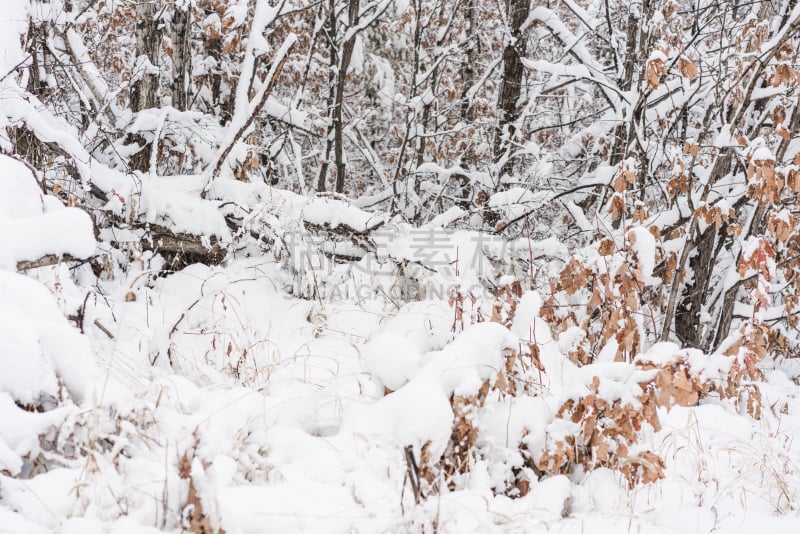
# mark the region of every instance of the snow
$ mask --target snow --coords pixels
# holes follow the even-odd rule
[[[214,235],[224,240],[230,239],[230,231],[218,207],[219,203],[190,197],[184,193],[188,190],[199,190],[202,182],[199,176],[148,177],[142,179],[142,192],[138,199],[138,210],[147,222],[162,224],[177,232],[184,232],[199,235]]]
[[[43,214],[37,217],[0,222],[0,268],[13,269],[18,261],[35,260],[49,254],[60,256],[67,254],[77,258],[88,258],[94,253],[96,244],[93,235],[93,224],[87,213],[77,208],[66,208],[55,212]]]
[[[35,134],[38,138],[45,142],[53,142],[65,149],[65,151],[76,156],[74,162],[77,169],[80,174],[83,187],[88,187],[92,173],[89,163],[92,159],[86,150],[78,141],[73,128],[63,120],[49,113],[44,105],[34,95],[25,94],[19,87],[13,86],[3,87],[4,98],[0,100],[0,120],[4,120],[0,125],[5,127],[5,121],[12,123],[19,121],[24,122]]]
[[[631,243],[631,249],[635,252],[641,268],[643,277],[646,283],[651,284],[658,283],[657,279],[652,276],[655,265],[656,243],[655,239],[648,229],[642,226],[638,226],[631,228],[628,232],[628,238]]]
[[[752,152],[751,156],[754,161],[774,161],[775,158],[769,149],[765,146],[759,146]]]
[[[662,63],[666,63],[668,62],[668,58],[662,51],[658,50],[653,50],[650,54],[648,61],[661,61]]]
[[[581,38],[572,33],[559,16],[550,9],[543,6],[537,6],[531,10],[526,21],[522,25],[523,30],[529,28],[536,22],[542,22],[563,44],[568,49],[577,57],[582,65],[592,72],[593,76],[597,78],[602,91],[608,100],[615,106],[619,105],[621,100],[628,100],[623,94],[607,89],[614,86],[608,80],[601,65],[598,64],[582,42]],[[574,71],[569,75],[575,75]]]
[[[433,227],[438,227],[442,228],[447,226],[466,215],[468,212],[456,206],[453,206],[443,213],[433,218],[428,224]]]
[[[62,383],[79,398],[83,398],[89,393],[88,388],[95,370],[91,364],[90,349],[86,340],[76,334],[57,307],[53,305],[49,291],[38,283],[15,273],[0,270],[0,323],[4,332],[0,339],[0,360],[5,371],[0,378],[0,391],[6,391],[16,400],[25,403],[31,403],[37,400],[39,394],[56,396],[58,392],[58,382]]]
[[[96,244],[93,233],[93,224],[88,214],[79,208],[55,209],[53,202],[48,202],[49,209],[45,213],[45,204],[40,190],[30,170],[19,162],[7,156],[0,155],[0,173],[8,185],[9,194],[0,199],[0,269],[8,269],[15,270],[18,262],[26,260],[33,261],[50,254],[61,256],[66,254],[82,259],[90,257],[95,252]]]
[[[508,215],[506,216],[510,219],[531,211],[536,207],[543,204],[549,200],[552,195],[546,192],[542,192],[534,193],[527,189],[519,187],[515,187],[507,190],[493,194],[489,199],[488,203],[491,207],[498,208],[506,208]]]
[[[0,196],[0,221],[37,216],[43,212],[42,201],[42,194],[30,170],[19,161],[3,155],[0,159],[0,172],[7,187],[6,193]]]
[[[318,198],[308,202],[303,211],[303,220],[313,224],[335,228],[341,225],[354,230],[363,232],[375,227],[383,222],[382,218],[353,206],[348,206],[344,202],[333,199]]]
[[[15,310],[5,304],[0,310],[0,319],[3,325],[3,340],[0,346],[2,353],[0,363],[5,370],[0,387],[15,399],[25,403],[31,403],[36,400],[41,393],[53,396],[57,393],[57,379],[49,363],[41,351],[39,344],[38,332],[24,320],[20,321],[15,316]]]
[[[4,75],[22,62],[26,55],[22,48],[20,40],[20,36],[25,34],[28,28],[27,20],[30,7],[27,1],[13,0],[4,4],[4,16],[0,22],[0,56],[0,71]]]
[[[643,445],[666,453],[668,478],[632,494],[617,473],[604,469],[569,477],[560,475],[532,481],[530,494],[515,500],[491,490],[504,483],[521,441],[533,450],[546,446],[539,429],[546,428],[550,439],[575,430],[574,423],[553,419],[562,400],[584,394],[595,376],[600,376],[600,395],[633,403],[639,383],[652,375],[626,363],[602,362],[579,368],[565,358],[569,336],[553,341],[549,325],[539,316],[544,299],[536,290],[523,292],[510,328],[491,322],[475,323],[454,334],[452,307],[438,299],[385,308],[369,301],[310,302],[288,295],[280,282],[280,265],[238,260],[222,267],[191,266],[168,277],[133,284],[134,275],[120,284],[135,291],[137,300],[113,302],[114,315],[87,307],[87,321],[96,316],[114,332],[115,340],[92,328],[83,336],[67,321],[49,288],[14,272],[0,271],[0,309],[12,332],[2,334],[2,358],[24,358],[25,365],[2,363],[21,372],[0,377],[0,467],[13,475],[31,469],[27,458],[39,451],[38,435],[67,422],[80,433],[82,412],[95,420],[97,436],[110,434],[125,454],[98,453],[98,471],[84,472],[80,463],[36,474],[24,484],[6,476],[0,510],[11,533],[61,528],[66,532],[147,532],[163,524],[162,498],[176,511],[185,497],[185,482],[176,475],[182,452],[194,455],[191,472],[209,518],[228,532],[296,531],[309,532],[352,531],[367,532],[417,527],[436,516],[444,533],[475,529],[500,532],[526,525],[570,533],[584,524],[610,531],[626,531],[628,524],[647,532],[710,530],[715,520],[709,503],[718,502],[732,519],[721,519],[723,526],[751,520],[734,501],[741,494],[760,504],[780,488],[780,478],[759,486],[763,449],[781,459],[795,450],[791,444],[769,444],[770,430],[722,403],[660,412],[663,430],[648,434]],[[483,455],[459,489],[415,505],[407,487],[400,510],[407,445],[419,461],[423,446],[435,457],[446,450],[455,416],[449,396],[474,394],[486,380],[495,384],[508,352],[534,339],[545,367],[541,396],[490,397],[477,415]],[[639,358],[663,365],[680,357],[716,376],[712,363],[721,359],[662,342]],[[70,403],[41,414],[22,411],[13,401],[34,402],[43,394],[57,396],[59,380],[68,385]],[[770,399],[797,387],[781,370],[769,376]],[[327,224],[368,223],[345,209],[327,214]],[[138,490],[127,497],[129,515],[121,514],[113,498],[129,486]],[[306,220],[305,200],[282,196],[296,207],[296,217]],[[751,515],[766,522],[770,511],[755,503]],[[698,482],[698,471],[717,481],[710,487]],[[539,249],[558,254],[558,240]],[[788,516],[775,528],[792,528]],[[167,512],[167,523],[175,525],[175,512]],[[800,424],[786,415],[784,425]],[[75,485],[88,488],[75,496]],[[696,444],[699,431],[704,449]]]
[[[76,76],[65,108],[96,99],[114,124],[73,125],[52,100],[27,93],[30,71],[21,38],[29,31],[28,10],[54,28],[70,17],[62,2],[7,1],[0,27],[0,127],[29,129],[57,158],[34,170],[12,157],[13,142],[1,140],[0,171],[0,533],[133,533],[198,531],[189,516],[200,511],[213,532],[656,532],[795,532],[800,526],[800,396],[798,359],[769,354],[758,364],[763,376],[743,383],[761,398],[762,417],[748,415],[746,402],[708,391],[690,406],[657,406],[660,429],[644,423],[630,452],[652,451],[665,460],[664,479],[631,487],[622,472],[591,464],[542,475],[535,463],[561,439],[585,440],[586,422],[560,414],[565,403],[591,397],[637,409],[660,367],[683,366],[694,376],[723,387],[740,359],[726,355],[735,337],[708,353],[647,334],[638,353],[616,362],[621,340],[586,309],[593,288],[616,300],[620,287],[601,281],[636,259],[644,285],[634,320],[642,332],[664,316],[649,294],[666,295],[656,265],[670,252],[680,253],[689,235],[654,237],[648,226],[668,227],[691,215],[685,195],[666,213],[654,209],[647,225],[612,222],[599,204],[578,201],[589,185],[608,185],[619,171],[598,148],[641,95],[619,91],[607,65],[596,61],[594,32],[606,31],[603,13],[568,0],[565,11],[534,7],[523,31],[557,47],[522,58],[532,82],[520,123],[544,135],[520,142],[520,167],[507,174],[514,186],[498,187],[494,164],[473,165],[467,152],[409,168],[420,188],[405,183],[409,206],[390,206],[394,168],[366,136],[384,136],[378,121],[396,126],[394,110],[433,105],[430,125],[408,118],[411,130],[445,145],[473,124],[451,124],[442,94],[458,88],[475,100],[493,96],[502,59],[481,57],[472,88],[449,86],[439,95],[428,83],[469,40],[424,52],[417,95],[405,95],[408,73],[394,57],[408,53],[407,31],[386,12],[414,17],[406,0],[373,2],[339,38],[356,38],[350,83],[365,84],[366,90],[347,93],[352,104],[374,89],[376,123],[359,116],[361,105],[346,109],[348,179],[365,186],[359,199],[313,191],[325,98],[313,101],[312,82],[290,97],[282,86],[266,99],[263,112],[289,131],[277,134],[269,120],[247,121],[267,89],[259,65],[274,71],[297,37],[277,29],[283,5],[243,0],[227,1],[224,22],[215,12],[201,24],[234,29],[243,41],[235,63],[217,64],[234,90],[233,116],[225,123],[212,113],[163,107],[136,113],[122,107],[118,80],[106,80],[75,23],[62,35],[81,64],[57,76]],[[173,263],[139,246],[144,224],[218,240],[228,253],[220,266]],[[234,177],[228,165],[212,178],[215,165],[245,126],[254,132],[283,185],[271,186],[256,172]],[[115,130],[155,137],[157,147],[182,151],[187,168],[169,173],[156,150],[144,171],[127,171],[124,141],[92,141]],[[735,207],[747,190],[738,170],[714,183],[706,199],[698,195],[713,166],[697,159],[694,206]],[[715,266],[715,295],[737,283],[736,254],[748,260],[762,243],[731,234]],[[682,79],[662,83],[644,123],[656,124],[680,105],[697,106]],[[563,126],[553,142],[535,115],[542,100],[534,93],[564,82]],[[555,289],[571,256],[596,274],[573,293]],[[652,167],[679,168],[685,153],[669,144],[656,148],[643,136]],[[533,212],[527,232],[493,232],[483,219],[487,207],[504,222]],[[324,59],[312,50],[294,51],[286,63],[287,80]],[[456,175],[489,194],[485,205],[466,205],[452,182]],[[774,160],[774,145],[759,137],[742,154],[756,161]],[[550,207],[555,193],[577,186],[575,196],[564,199],[578,229]],[[471,150],[490,161],[490,143],[477,128]],[[710,131],[717,147],[738,144],[726,126]],[[589,114],[572,130],[570,107],[580,100]],[[35,268],[19,264],[51,255],[64,257],[62,263]],[[563,175],[568,162],[587,162],[586,175]],[[391,36],[384,50],[374,44],[374,23]],[[246,135],[231,147],[229,162],[241,161]],[[599,256],[597,239],[615,242],[615,254]],[[156,68],[129,50],[128,67]],[[781,312],[759,310],[782,333]],[[738,301],[734,315],[752,316],[755,306]],[[650,207],[649,189],[625,192]],[[593,363],[577,362],[572,352],[581,347]],[[415,498],[412,480],[420,475],[424,495]],[[363,166],[372,166],[369,183],[358,182]],[[763,87],[754,96],[769,99],[777,90]],[[648,58],[669,62],[665,52],[654,50]],[[776,215],[791,223],[791,205]],[[775,289],[784,284],[771,262]],[[57,53],[65,42],[47,35]],[[440,26],[436,38],[452,40]],[[786,27],[800,15],[795,6]]]
[[[571,489],[571,484],[568,478],[562,475],[557,475],[542,481],[534,487],[531,500],[531,507],[536,510],[542,519],[551,521],[560,519],[564,513],[566,502],[570,497]]]
[[[406,341],[402,336],[389,332],[376,334],[365,344],[362,355],[367,371],[377,378],[387,387],[392,390],[396,390],[403,386],[417,371],[422,356],[411,347],[406,346]]]

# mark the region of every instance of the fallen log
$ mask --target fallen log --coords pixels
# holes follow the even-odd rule
[[[203,237],[191,234],[173,232],[164,226],[151,223],[145,226],[145,233],[141,239],[142,249],[159,253],[175,266],[177,262],[183,266],[198,262],[210,265],[219,265],[227,255],[227,251],[220,243],[217,237],[212,235],[206,242]]]
[[[56,265],[63,262],[82,261],[86,261],[67,254],[62,255],[49,254],[35,260],[23,260],[17,262],[16,267],[18,271],[25,271],[38,268]]]

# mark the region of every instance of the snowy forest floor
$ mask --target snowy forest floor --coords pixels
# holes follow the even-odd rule
[[[71,273],[66,264],[29,271],[28,276],[0,270],[0,305],[3,334],[0,338],[0,533],[89,532],[222,531],[229,533],[274,532],[690,532],[797,532],[800,482],[797,435],[800,431],[799,363],[763,361],[762,414],[758,421],[726,400],[705,399],[690,407],[658,408],[660,431],[643,424],[639,445],[664,459],[663,479],[630,487],[621,473],[604,468],[528,480],[527,494],[516,499],[510,487],[527,451],[543,448],[558,431],[556,413],[565,400],[585,393],[595,375],[607,382],[605,397],[625,398],[640,371],[625,362],[599,362],[579,368],[570,363],[537,314],[542,300],[534,290],[523,293],[509,328],[490,321],[467,323],[455,334],[454,304],[445,297],[401,304],[382,298],[299,299],[291,295],[292,278],[274,258],[256,257],[230,261],[223,267],[193,265],[165,277],[133,269],[123,278],[105,282],[90,293],[80,287],[81,271]],[[406,446],[418,463],[426,442],[441,453],[447,448],[454,419],[450,395],[475,392],[484,380],[497,378],[504,352],[519,343],[533,331],[545,372],[533,373],[532,395],[493,390],[469,418],[477,432],[467,471],[453,476],[451,490],[437,491],[442,479],[430,481],[416,503]],[[687,352],[672,344],[656,344],[646,355],[653,361],[667,361]],[[80,309],[83,336],[64,318]]]

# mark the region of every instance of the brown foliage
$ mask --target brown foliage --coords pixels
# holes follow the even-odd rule
[[[641,451],[635,454],[631,453],[631,448],[637,444],[642,426],[646,421],[656,432],[661,428],[656,409],[658,405],[654,381],[640,383],[639,406],[618,399],[610,401],[599,394],[601,379],[595,375],[589,388],[591,392],[579,398],[566,400],[555,417],[568,420],[578,425],[579,431],[549,445],[539,456],[536,466],[544,474],[569,473],[576,464],[588,470],[598,467],[606,467],[618,470],[624,474],[631,488],[639,482],[646,483],[663,478],[664,461],[652,451]]]
[[[192,462],[185,452],[179,464],[179,477],[188,481],[188,493],[186,501],[182,506],[181,515],[183,528],[192,533],[197,534],[225,534],[225,530],[221,528],[216,529],[212,526],[208,516],[204,513],[202,501],[197,491],[191,472],[191,464]]]

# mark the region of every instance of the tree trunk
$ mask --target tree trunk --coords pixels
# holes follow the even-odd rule
[[[341,59],[337,75],[337,84],[333,118],[334,138],[334,149],[337,175],[336,180],[336,193],[344,193],[345,171],[343,139],[343,118],[344,92],[346,77],[356,40],[356,31],[343,44]],[[349,0],[348,9],[348,31],[358,24],[360,0]]]
[[[465,51],[465,59],[461,73],[463,88],[460,100],[460,117],[466,124],[474,120],[471,103],[469,96],[469,91],[473,84],[474,75],[473,54],[475,45],[475,41],[470,39]],[[472,36],[476,30],[476,26],[475,19],[477,7],[476,0],[468,0],[465,10],[466,30],[466,35]]]
[[[159,82],[159,54],[162,38],[159,17],[162,5],[160,0],[147,1],[137,4],[137,18],[135,35],[137,55],[132,74],[132,82],[130,94],[131,111],[135,113],[159,106],[158,92]],[[144,171],[149,170],[150,156],[152,145],[139,135],[133,135],[131,141],[145,146],[130,158],[130,164],[133,169]]]
[[[684,346],[699,347],[703,338],[701,328],[701,311],[709,294],[709,284],[716,255],[715,245],[718,232],[712,224],[700,236],[693,255],[689,261],[693,274],[693,282],[684,289],[682,299],[676,309],[675,318],[675,334],[681,341]]]
[[[499,161],[516,134],[516,123],[520,113],[519,103],[524,69],[521,58],[525,53],[525,36],[521,33],[522,26],[527,19],[530,11],[529,0],[507,0],[507,8],[510,39],[503,50],[503,69],[498,104],[498,125],[495,133],[494,148],[495,161]],[[501,171],[500,176],[510,170],[508,161]]]
[[[648,34],[642,22],[651,19],[653,6],[652,0],[643,0],[640,9],[629,8],[629,14],[625,39],[626,45],[622,76],[619,82],[619,86],[622,91],[629,91],[633,88],[634,75],[637,68],[641,68],[640,84],[643,83],[646,66],[646,55],[649,49]],[[616,129],[616,137],[609,163],[615,165],[628,156],[628,147],[631,137],[630,132],[633,127],[633,123],[641,119],[641,108],[639,116],[635,116],[637,110],[629,109],[630,116],[626,117],[626,122],[621,123]]]
[[[188,4],[181,7],[176,6],[172,19],[173,73],[172,93],[173,107],[181,111],[188,110],[189,85],[189,76],[191,72],[190,35],[191,21],[191,9]]]
[[[338,64],[338,46],[336,36],[337,31],[336,8],[336,0],[329,0],[328,15],[328,23],[325,31],[329,46],[328,96],[327,103],[327,109],[330,119],[327,135],[324,155],[321,162],[317,187],[317,192],[325,192],[327,188],[326,182],[329,166],[330,156],[333,149],[334,140],[331,134],[332,130],[335,100],[337,94],[336,71],[336,67]]]
[[[162,32],[159,27],[160,23],[157,18],[161,11],[160,1],[155,0],[148,2],[141,2],[137,6],[136,41],[137,58],[132,75],[133,79],[131,90],[131,110],[137,112],[158,106],[159,62],[159,53],[162,37]]]

